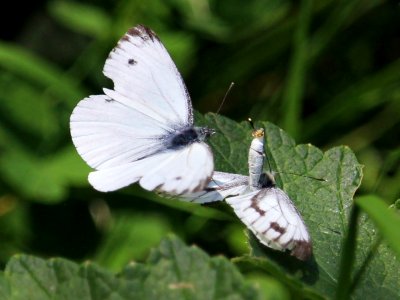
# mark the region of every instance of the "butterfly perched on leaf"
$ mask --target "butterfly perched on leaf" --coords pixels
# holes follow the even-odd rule
[[[292,255],[301,260],[307,260],[312,254],[312,242],[306,226],[300,214],[286,193],[281,189],[276,186],[273,173],[263,172],[265,154],[264,147],[264,129],[258,129],[253,131],[253,139],[249,151],[249,176],[222,172],[215,172],[212,179],[206,188],[202,191],[195,193],[183,195],[183,200],[199,203],[205,203],[224,200],[233,208],[235,213],[246,226],[258,239],[263,244],[271,248],[282,251],[290,250]]]

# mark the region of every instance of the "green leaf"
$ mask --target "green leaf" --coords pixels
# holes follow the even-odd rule
[[[382,200],[378,197],[373,195],[369,195],[365,196],[359,197],[354,201],[362,210],[366,212],[371,219],[379,230],[382,235],[391,247],[396,251],[399,258],[400,258],[400,233],[398,229],[400,228],[400,218],[398,214],[388,208],[387,204]]]
[[[356,257],[356,263],[355,272],[353,272],[352,289],[354,299],[365,299],[366,295],[372,299],[399,299],[400,295],[399,289],[400,285],[400,260],[388,246],[386,242],[382,240],[371,220],[364,215],[360,219],[358,226],[359,233],[357,238]]]
[[[244,282],[243,278],[233,264],[223,257],[210,257],[197,247],[188,247],[176,238],[171,237],[164,240],[159,247],[153,251],[145,264],[137,263],[131,263],[117,276],[103,269],[92,263],[86,263],[81,265],[59,258],[47,260],[25,255],[14,256],[7,265],[5,270],[0,277],[0,299],[15,300],[24,299],[82,299],[176,299],[257,299],[257,293],[255,289]]]
[[[257,125],[264,127],[266,132],[266,150],[268,161],[272,170],[277,172],[277,185],[285,190],[302,215],[311,235],[313,243],[313,256],[309,261],[301,262],[286,253],[272,250],[263,246],[250,234],[250,251],[249,255],[233,259],[245,271],[261,270],[284,283],[296,297],[318,299],[327,297],[331,298],[336,295],[343,241],[348,230],[350,210],[353,204],[353,197],[362,180],[362,167],[351,150],[344,146],[332,148],[324,152],[311,145],[297,145],[283,130],[268,122],[263,122]],[[357,237],[358,243],[355,254],[355,271],[352,277],[351,288],[355,294],[355,299],[360,299],[372,293],[378,298],[394,297],[400,285],[398,271],[400,264],[385,245],[376,245],[376,235],[373,226],[362,220],[356,225],[361,231]],[[238,124],[220,116],[209,114],[204,118],[198,117],[200,123],[216,129],[217,133],[210,140],[216,162],[216,170],[244,174],[248,174],[247,159],[251,129],[247,123]],[[327,180],[323,182],[298,175],[304,175]],[[263,169],[268,170],[267,162]]]
[[[285,129],[289,131],[292,135],[297,136],[301,125],[300,118],[305,84],[307,76],[309,49],[309,36],[308,32],[312,17],[312,13],[313,1],[309,0],[303,0],[301,3],[300,10],[297,22],[297,28],[294,34],[293,43],[293,54],[291,58],[290,67],[287,77],[286,87],[283,96],[283,111],[285,112],[283,124]]]
[[[2,242],[2,246],[0,249],[0,264],[4,265],[12,255],[21,251],[21,249],[25,249],[29,248],[29,243],[32,239],[32,230],[31,221],[29,213],[29,206],[24,203],[18,198],[10,194],[3,194],[0,198],[0,239]]]
[[[5,181],[17,191],[28,198],[43,202],[53,202],[62,201],[68,191],[69,185],[84,186],[88,185],[87,176],[89,168],[77,154],[75,149],[72,145],[64,148],[50,156],[42,157],[38,157],[30,153],[17,143],[13,151],[9,151],[0,156],[0,173]]]
[[[352,119],[355,113],[363,113],[374,107],[380,106],[391,98],[386,95],[387,90],[391,90],[393,86],[398,87],[397,83],[400,81],[400,75],[398,71],[400,67],[400,58],[390,63],[371,75],[366,76],[357,82],[352,83],[345,89],[343,89],[329,101],[321,107],[317,113],[312,114],[309,118],[304,121],[304,126],[307,130],[303,136],[312,136],[330,123],[335,121],[337,118]],[[391,101],[398,102],[398,95]],[[392,111],[399,111],[392,108]],[[386,125],[381,123],[379,125]]]
[[[147,214],[113,213],[113,221],[110,228],[108,229],[102,242],[95,254],[93,260],[110,270],[115,271],[120,271],[131,259],[143,259],[150,248],[158,244],[162,238],[166,234],[169,229],[170,225],[165,219],[163,215]]]
[[[0,67],[5,69],[15,75],[31,83],[46,89],[45,92],[51,92],[58,100],[62,99],[67,104],[71,106],[76,103],[76,99],[82,99],[87,93],[83,91],[75,79],[67,74],[63,73],[61,69],[36,55],[19,46],[10,43],[0,42]]]
[[[287,300],[291,299],[287,288],[278,281],[274,279],[270,276],[260,273],[251,273],[246,276],[247,280],[255,283],[260,290],[260,293],[262,293],[262,299],[267,300]]]
[[[80,33],[86,34],[90,36],[94,36],[102,38],[108,36],[111,26],[111,18],[97,6],[70,1],[53,1],[49,3],[49,13],[66,26]]]
[[[324,152],[311,145],[298,145],[282,130],[273,124],[265,122],[260,125],[266,129],[266,150],[269,163],[273,171],[280,172],[277,176],[277,185],[284,189],[301,213],[309,229],[313,242],[313,249],[314,255],[312,259],[303,263],[291,257],[286,253],[282,253],[261,247],[258,242],[251,240],[253,258],[243,258],[246,262],[283,278],[289,278],[286,282],[291,281],[293,286],[298,286],[293,290],[301,290],[301,286],[305,284],[323,295],[334,296],[337,279],[341,245],[347,226],[349,211],[354,193],[360,184],[362,176],[362,169],[351,150],[346,147],[336,147]],[[201,121],[212,127],[216,128],[218,132],[211,141],[216,159],[216,170],[247,174],[247,156],[251,138],[249,125],[245,123],[237,124],[227,119],[209,114]],[[304,175],[326,179],[326,183],[297,175]],[[267,164],[264,168],[268,170]]]
[[[139,299],[255,299],[257,294],[254,289],[243,283],[243,279],[241,275],[234,266],[225,258],[221,256],[210,258],[202,251],[196,247],[183,247],[182,242],[176,239],[169,239],[163,241],[158,249],[152,251],[146,265],[137,266],[133,265],[127,267],[122,274],[125,278],[134,280],[140,273],[141,282],[138,282]]]
[[[16,127],[22,130],[32,134],[42,139],[49,139],[53,138],[60,133],[60,129],[58,115],[55,110],[53,100],[49,95],[43,94],[43,90],[38,89],[25,81],[21,80],[17,77],[4,72],[5,73],[0,73],[0,97],[2,104],[3,115],[9,120],[11,120]]]

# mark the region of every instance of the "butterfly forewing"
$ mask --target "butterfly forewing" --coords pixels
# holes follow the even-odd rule
[[[71,116],[71,133],[73,140],[78,152],[90,166],[99,170],[120,165],[130,161],[140,159],[153,152],[159,149],[162,145],[161,141],[157,138],[166,131],[160,126],[154,126],[153,120],[142,116],[139,112],[133,109],[128,109],[119,102],[111,100],[106,96],[102,95],[92,96],[81,101],[74,110]],[[137,123],[137,118],[142,121],[139,127]],[[131,141],[135,141],[134,145]]]
[[[106,61],[103,72],[108,77],[114,81],[114,91],[105,91],[109,96],[150,116],[161,121],[166,121],[172,124],[193,124],[193,113],[189,95],[187,91],[184,83],[177,69],[170,56],[154,32],[147,28],[139,25],[129,30],[113,50]],[[135,99],[133,103],[129,99]]]

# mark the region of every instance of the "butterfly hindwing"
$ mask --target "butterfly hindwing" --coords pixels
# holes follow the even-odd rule
[[[275,186],[268,188],[264,188],[258,191],[254,191],[237,196],[226,198],[226,202],[232,206],[235,212],[242,221],[256,236],[263,244],[274,249],[283,251],[286,250],[292,250],[292,254],[303,261],[311,255],[312,247],[310,238],[306,226],[299,213],[285,192]]]
[[[205,188],[201,191],[195,193],[187,194],[182,195],[180,200],[197,203],[206,203],[210,202],[221,201],[228,196],[233,195],[238,195],[242,193],[247,189],[248,181],[248,176],[215,171],[213,175],[212,179]]]
[[[148,190],[158,189],[170,194],[180,195],[189,191],[194,191],[202,190],[207,184],[211,178],[213,170],[213,161],[209,159],[212,155],[210,148],[204,143],[194,143],[186,147],[175,151],[166,158],[164,159],[160,159],[158,165],[148,170],[145,175],[141,178],[140,183],[142,187]],[[209,177],[202,178],[204,172],[211,175]]]

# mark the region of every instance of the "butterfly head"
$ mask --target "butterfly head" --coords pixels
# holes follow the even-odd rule
[[[262,128],[257,129],[253,130],[252,135],[255,138],[260,138],[264,137],[264,129]]]
[[[195,129],[198,135],[198,139],[201,141],[203,141],[210,137],[212,135],[216,133],[216,131],[214,129],[206,127],[195,127]]]
[[[253,120],[251,118],[247,118],[249,119],[247,120],[252,128],[253,128],[253,130],[252,134],[253,138],[263,138],[264,136],[264,128],[259,128],[257,129],[255,128]]]

